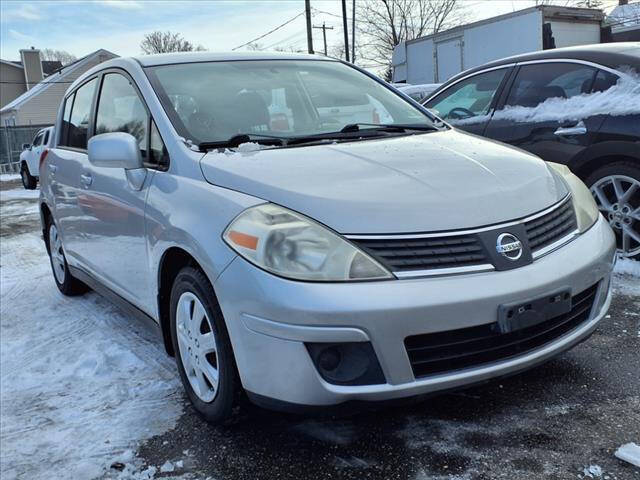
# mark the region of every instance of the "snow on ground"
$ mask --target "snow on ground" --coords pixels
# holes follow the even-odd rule
[[[171,429],[182,412],[183,394],[174,362],[166,355],[161,341],[147,328],[124,315],[110,303],[93,292],[74,299],[62,296],[54,284],[47,255],[40,235],[36,201],[38,192],[21,190],[15,189],[0,193],[0,220],[2,224],[0,251],[0,473],[1,479],[26,478],[32,480],[56,478],[87,479],[102,475],[116,456],[129,449],[135,449],[139,442]]]
[[[20,180],[20,175],[16,173],[12,173],[10,174],[0,174],[0,182],[9,181]]]

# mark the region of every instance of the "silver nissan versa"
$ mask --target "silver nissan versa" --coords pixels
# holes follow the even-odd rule
[[[44,237],[58,289],[67,296],[93,288],[137,316],[152,320],[160,327],[167,352],[174,356],[186,391],[197,412],[213,423],[227,418],[241,391],[256,403],[273,407],[329,406],[353,400],[381,401],[461,387],[533,367],[587,339],[604,316],[611,299],[610,276],[615,257],[615,238],[586,187],[564,166],[545,163],[531,154],[453,129],[400,92],[354,66],[322,57],[302,55],[231,55],[196,53],[120,58],[100,64],[77,79],[66,94],[58,114],[55,143],[41,166],[41,209]]]

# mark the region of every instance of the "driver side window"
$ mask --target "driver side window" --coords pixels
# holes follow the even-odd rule
[[[438,115],[445,119],[454,121],[488,114],[493,99],[503,79],[508,71],[508,67],[479,74],[458,82],[443,92],[425,105],[428,108],[436,110]]]

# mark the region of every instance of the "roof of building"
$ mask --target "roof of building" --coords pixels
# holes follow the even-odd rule
[[[541,11],[545,19],[562,20],[575,20],[583,22],[601,22],[604,17],[603,10],[577,7],[568,7],[552,5],[538,5],[507,13],[466,24],[459,25],[446,30],[416,38],[406,41],[407,44],[418,42],[436,37],[444,36],[476,27],[493,23],[515,17],[531,13],[535,11]]]
[[[44,75],[49,75],[62,68],[63,67],[62,63],[58,60],[52,61],[42,60],[42,68]],[[21,68],[23,67],[22,61],[7,61]]]
[[[0,113],[17,109],[25,102],[33,97],[42,93],[50,86],[63,81],[64,77],[87,63],[94,57],[99,54],[107,54],[116,57],[118,56],[104,49],[99,49],[55,71],[46,77],[40,82],[5,106],[0,111]]]
[[[607,17],[605,21],[605,24],[611,27],[613,31],[630,27],[640,27],[640,2],[637,2],[629,4],[616,6]]]

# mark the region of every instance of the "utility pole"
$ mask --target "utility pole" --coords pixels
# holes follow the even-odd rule
[[[356,0],[352,0],[352,40],[351,38],[352,44],[352,49],[351,60],[354,65],[355,63],[355,58],[356,60],[355,51],[355,44],[356,18]]]
[[[312,54],[314,53],[313,46],[312,34],[311,13],[310,0],[305,0],[306,27],[307,31],[307,35],[308,53]]]
[[[326,27],[324,21],[322,26],[313,26],[313,28],[320,29],[322,29],[323,33],[324,47],[324,55],[327,56],[327,46],[326,33],[326,29],[331,30],[334,28],[332,27]]]
[[[348,25],[346,13],[346,0],[342,0],[342,10],[343,22],[344,38],[345,54],[345,58],[348,63],[350,61],[349,48],[348,29]]]

